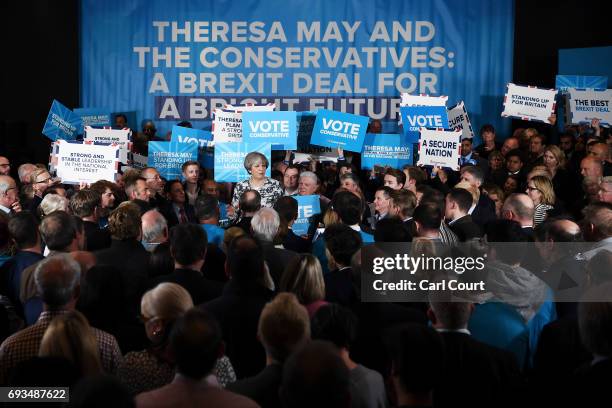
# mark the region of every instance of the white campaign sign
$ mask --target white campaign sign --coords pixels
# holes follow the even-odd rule
[[[510,83],[507,86],[507,92],[504,98],[504,110],[500,115],[504,117],[512,117],[524,120],[534,120],[549,123],[549,117],[554,113],[555,105],[555,97],[557,93],[557,89],[543,89],[534,87],[520,86]]]
[[[85,132],[83,140],[87,142],[103,143],[108,144],[114,143],[120,147],[120,152],[119,161],[123,163],[128,163],[128,153],[131,149],[131,140],[130,142],[131,133],[131,129],[104,129],[94,128],[90,126],[85,126]]]
[[[401,93],[401,101],[400,106],[404,107],[405,106],[446,106],[448,96],[440,96],[418,95],[411,95],[407,93]]]
[[[459,170],[460,146],[460,142],[462,133],[461,130],[453,131],[435,130],[431,130],[424,128],[420,128],[419,153],[419,157],[417,165],[427,165],[450,168],[454,170]]]
[[[242,113],[239,112],[227,111],[220,109],[216,109],[215,111],[212,131],[215,143],[226,142],[242,142]]]
[[[73,184],[85,183],[90,184],[100,180],[114,181],[118,166],[118,154],[119,146],[115,145],[98,145],[82,143],[69,143],[63,140],[58,140],[54,160],[56,162],[55,167],[57,176],[62,180],[62,183]]]
[[[451,108],[447,110],[449,126],[451,130],[462,130],[462,139],[471,139],[475,136],[469,119],[468,114],[463,101]]]
[[[571,124],[590,123],[592,119],[599,119],[601,124],[612,125],[612,89],[603,90],[583,89],[568,88],[568,96],[570,116],[570,120]]]
[[[224,110],[236,112],[257,112],[274,111],[276,107],[275,103],[270,103],[265,105],[242,105],[236,106],[229,104],[225,106]]]

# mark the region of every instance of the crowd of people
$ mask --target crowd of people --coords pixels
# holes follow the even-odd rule
[[[471,139],[461,140],[461,170],[411,166],[360,170],[360,156],[339,149],[334,161],[295,163],[290,150],[270,159],[258,152],[249,152],[243,163],[251,177],[238,183],[220,183],[195,160],[182,164],[183,180],[164,180],[156,168],[125,169],[116,181],[100,180],[90,185],[64,185],[42,164],[12,163],[10,157],[0,156],[0,386],[69,386],[72,406],[161,407],[171,406],[278,407],[500,406],[532,403],[606,405],[610,403],[604,383],[612,374],[612,136],[597,120],[588,125],[566,127],[560,135],[552,125],[544,135],[532,128],[518,129],[504,140],[490,124],[481,128],[482,145],[474,147]],[[492,247],[486,288],[474,302],[450,301],[432,294],[428,302],[362,302],[362,276],[373,273],[361,265],[363,247],[378,243],[405,243],[408,252],[431,243],[451,245],[473,241],[505,244]],[[318,195],[321,212],[309,218],[307,234],[292,231],[298,216],[297,195]],[[562,297],[568,281],[587,289],[583,301]],[[156,129],[149,121],[135,144],[143,154]],[[380,123],[372,120],[370,132],[380,131]]]

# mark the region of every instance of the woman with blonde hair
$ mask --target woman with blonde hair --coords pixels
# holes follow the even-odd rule
[[[50,214],[56,211],[62,211],[69,212],[69,200],[65,197],[58,194],[47,194],[42,200],[38,208],[38,211],[41,219]]]
[[[293,258],[286,268],[280,283],[280,291],[294,293],[301,304],[305,306],[311,318],[321,306],[328,303],[324,301],[325,295],[325,284],[321,265],[318,259],[314,256],[310,254],[302,254]]]
[[[32,186],[33,198],[28,204],[27,208],[24,208],[36,214],[38,207],[42,201],[45,190],[54,183],[54,180],[50,174],[46,169],[42,168],[38,168],[30,174],[30,185]]]
[[[174,322],[190,309],[194,307],[192,299],[188,292],[180,285],[166,282],[158,285],[144,294],[141,301],[141,318],[144,324],[146,335],[152,345],[145,350],[126,354],[117,371],[117,376],[130,390],[133,394],[137,394],[159,388],[171,382],[175,376],[174,360],[169,348],[169,336]],[[217,360],[212,379],[207,377],[207,381],[225,386],[227,383],[235,381],[236,377],[232,366],[228,358],[225,356]]]
[[[534,218],[534,227],[535,227],[542,223],[545,219],[548,211],[554,208],[555,200],[555,194],[552,183],[546,176],[535,176],[528,182],[526,192],[533,202],[535,207]]]
[[[93,376],[102,374],[102,367],[99,354],[96,337],[92,329],[84,315],[77,311],[70,311],[54,318],[47,328],[42,339],[39,350],[39,356],[44,357],[62,357],[72,362],[76,369],[80,372],[81,376]]]
[[[564,153],[557,145],[549,145],[545,147],[543,155],[543,162],[552,177],[552,184],[557,197],[558,197],[565,202],[570,202],[572,199],[573,189],[577,184],[577,180],[566,169],[566,158]]]

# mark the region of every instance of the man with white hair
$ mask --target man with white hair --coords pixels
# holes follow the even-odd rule
[[[14,180],[9,176],[4,175],[0,175],[0,213],[4,213],[8,215],[12,213],[20,212],[21,208],[18,197],[18,193],[16,184]]]
[[[610,203],[612,203],[612,176],[607,176],[602,179],[602,180],[599,187],[600,187],[598,194],[598,199],[603,202]]]
[[[280,280],[285,267],[298,254],[292,251],[276,247],[274,242],[277,235],[280,224],[280,218],[277,212],[271,208],[263,207],[254,215],[251,221],[251,227],[254,237],[260,241],[262,245],[265,260],[267,264],[272,278],[276,286],[279,286]]]
[[[141,218],[142,224],[142,244],[148,252],[153,252],[158,245],[168,241],[168,227],[167,222],[163,215],[156,210],[149,210],[143,214]]]
[[[31,326],[6,339],[0,346],[0,384],[6,384],[12,370],[20,363],[38,355],[40,344],[47,328],[55,317],[74,310],[80,291],[81,267],[69,254],[57,254],[43,260],[37,264],[34,274],[34,278],[37,290],[43,302],[43,311],[37,321]],[[122,357],[117,341],[112,335],[97,329],[93,328],[103,369],[109,374],[114,373]]]
[[[298,185],[298,195],[304,196],[307,195],[319,195],[320,213],[310,217],[310,226],[308,232],[309,237],[313,236],[323,216],[324,215],[331,200],[320,194],[320,181],[318,177],[314,172],[309,171],[305,171],[300,174]]]
[[[34,170],[38,169],[37,168],[34,164],[28,163],[24,163],[18,167],[18,176],[21,184],[24,185],[30,184],[30,176]]]

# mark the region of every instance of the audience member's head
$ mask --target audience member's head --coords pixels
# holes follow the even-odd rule
[[[44,242],[51,251],[57,251],[68,252],[80,249],[78,244],[80,236],[81,229],[77,223],[76,218],[63,211],[57,211],[42,219],[39,229],[41,237]]]
[[[527,240],[527,236],[524,233],[521,226],[517,221],[505,219],[499,220],[491,220],[485,227],[485,232],[486,240],[494,254],[494,259],[509,265],[515,265],[520,263],[524,254],[524,244]]]
[[[280,392],[281,399],[283,406],[295,408],[309,408],[313,407],[328,408],[337,408],[342,407],[346,408],[350,407],[349,371],[340,356],[337,349],[331,343],[323,341],[312,341],[294,353],[285,364]]]
[[[519,148],[520,146],[519,139],[514,137],[510,137],[505,140],[502,146],[501,150],[501,154],[507,159],[507,155],[509,152]]]
[[[79,294],[80,284],[81,269],[78,263],[68,254],[58,254],[46,258],[38,263],[34,272],[35,284],[42,301],[48,310],[60,310],[68,308],[73,308]]]
[[[355,194],[361,194],[361,188],[359,182],[358,176],[352,172],[350,173],[346,173],[340,176],[340,187],[341,187]]]
[[[283,221],[287,224],[290,225],[297,219],[298,215],[298,204],[297,200],[293,197],[289,196],[283,196],[278,199],[274,205],[274,208],[277,212],[281,220],[281,224]]]
[[[533,219],[535,208],[532,200],[525,194],[520,194],[516,193],[509,196],[504,203],[501,212],[502,217],[506,219],[515,221],[524,227],[529,227],[533,226]]]
[[[263,207],[254,215],[251,221],[251,228],[255,237],[263,242],[273,242],[278,232],[280,225],[280,218],[278,214],[273,208]]]
[[[412,217],[414,210],[416,206],[416,195],[410,190],[403,189],[394,192],[391,197],[391,205],[390,203],[391,212],[394,216],[398,217],[402,221]]]
[[[454,331],[467,329],[469,320],[474,307],[472,303],[461,301],[446,301],[447,299],[441,298],[446,294],[442,294],[438,296],[431,296],[429,307],[427,314],[430,321],[433,327],[438,330],[443,330]]]
[[[44,197],[39,205],[38,209],[42,218],[56,211],[60,211],[67,212],[70,210],[69,202],[67,198],[56,194],[49,194]]]
[[[109,217],[109,230],[113,239],[122,241],[127,240],[140,240],[142,232],[142,225],[140,209],[135,203],[129,202],[125,202],[112,211]]]
[[[295,165],[288,165],[284,171],[283,176],[283,186],[285,190],[289,192],[293,192],[297,190],[300,171],[299,167]]]
[[[246,190],[241,196],[239,200],[239,208],[242,212],[244,216],[253,216],[261,207],[261,196],[258,191],[254,190]]]
[[[354,194],[348,191],[342,191],[335,194],[332,199],[332,207],[338,216],[341,222],[349,226],[358,225],[361,220],[364,208],[364,204],[360,198]]]
[[[513,174],[518,173],[522,168],[526,160],[524,155],[522,151],[518,149],[509,151],[506,155],[506,167],[507,171]]]
[[[141,177],[145,179],[146,185],[149,189],[151,191],[151,195],[160,194],[164,187],[164,182],[159,173],[157,169],[153,167],[147,167],[141,170]]]
[[[411,191],[416,194],[416,188],[427,180],[427,176],[425,172],[421,168],[414,166],[404,166],[403,171],[406,176],[406,180],[404,186],[404,188]]]
[[[16,184],[14,180],[10,177],[6,175],[0,175],[0,205],[6,208],[11,209],[13,205],[19,201],[18,193]]]
[[[468,182],[472,186],[476,188],[480,188],[484,181],[484,173],[481,167],[473,166],[466,166],[461,169],[461,180]]]
[[[217,359],[222,355],[223,349],[221,330],[218,324],[212,315],[199,309],[194,308],[189,310],[181,317],[175,323],[170,336],[170,346],[175,358],[177,373],[193,380],[201,380],[211,372],[215,366]]]
[[[583,224],[585,228],[583,230],[586,241],[596,242],[607,238],[612,237],[612,203],[597,202],[589,205],[583,209],[584,220]]]
[[[360,234],[345,224],[336,224],[326,228],[324,234],[326,250],[330,264],[336,268],[350,266],[351,258],[354,254],[362,245],[362,240]]]
[[[219,214],[219,202],[216,196],[209,194],[205,193],[200,195],[196,200],[195,205],[195,210],[197,219],[199,223],[210,223],[215,225],[218,224]]]
[[[151,195],[151,191],[147,185],[145,178],[139,177],[134,177],[132,178],[126,178],[125,183],[125,192],[129,200],[141,200],[147,202],[149,202]]]
[[[288,293],[280,293],[270,302],[265,305],[261,312],[258,327],[258,336],[264,347],[268,356],[276,362],[282,363],[297,349],[305,344],[310,338],[310,321],[309,316],[306,310],[298,301],[295,295]]]
[[[54,318],[47,328],[41,341],[39,351],[39,356],[63,357],[68,359],[79,369],[82,376],[91,376],[103,373],[100,360],[96,337],[92,329],[84,315],[77,311],[70,311]]]
[[[227,275],[233,280],[245,283],[253,283],[261,279],[264,275],[265,267],[263,250],[260,243],[255,239],[246,235],[235,237],[231,242],[227,251],[226,266]]]
[[[156,210],[149,210],[143,214],[141,218],[142,228],[142,241],[146,244],[159,244],[167,241],[169,234],[167,222],[164,216]],[[155,245],[145,248],[149,250],[154,250]]]
[[[313,195],[318,194],[318,191],[320,183],[318,176],[314,173],[310,171],[305,171],[300,174],[298,184],[298,189],[299,195]]]
[[[297,296],[297,298],[301,304],[308,305],[317,301],[322,301],[325,297],[325,284],[321,265],[318,259],[314,255],[304,253],[292,258],[286,267],[281,279],[280,286],[280,290],[284,292],[290,292]]]
[[[603,202],[612,203],[612,176],[605,176],[602,180],[599,186],[598,199]]]
[[[34,164],[30,163],[24,163],[18,167],[18,173],[19,181],[20,181],[22,185],[30,184],[31,182],[31,176],[32,172],[36,170],[37,168]]]
[[[74,215],[82,219],[91,219],[93,221],[97,219],[96,208],[100,206],[101,198],[100,194],[96,191],[91,189],[82,189],[73,195],[70,200],[70,209]]]
[[[311,327],[313,339],[329,341],[340,349],[350,350],[352,345],[356,339],[357,333],[358,322],[357,318],[351,310],[347,308],[337,304],[330,303],[319,308],[312,319]]]
[[[375,210],[378,214],[382,215],[386,215],[390,209],[391,199],[392,195],[395,190],[394,190],[387,186],[383,186],[378,188],[375,193],[374,200],[374,204]]]
[[[115,201],[115,192],[116,185],[110,181],[104,180],[99,180],[91,185],[89,189],[96,191],[100,194],[101,198],[100,207],[108,211],[108,210],[114,207]]]
[[[193,269],[199,271],[203,265],[206,254],[208,242],[206,231],[198,225],[186,223],[177,225],[170,230],[170,249],[172,256],[175,260],[176,268],[182,268]]]
[[[165,282],[158,285],[144,294],[142,298],[140,307],[141,315],[145,325],[145,329],[148,339],[155,345],[162,345],[167,343],[173,323],[188,310],[194,307],[192,299],[187,290],[178,284]]]
[[[384,178],[384,185],[394,190],[399,190],[403,188],[405,184],[406,180],[406,176],[401,170],[390,168],[386,170]]]
[[[39,250],[40,248],[40,235],[38,229],[38,224],[37,219],[29,212],[23,211],[16,214],[9,219],[8,224],[8,231],[18,250],[30,249]]]
[[[473,197],[468,190],[461,188],[453,188],[446,194],[445,214],[445,218],[450,221],[456,220],[466,215],[473,203]]]
[[[582,176],[591,178],[599,180],[603,175],[603,167],[602,162],[593,156],[588,156],[581,160],[580,169]]]
[[[441,224],[443,215],[440,206],[432,202],[422,203],[416,207],[413,215],[413,219],[415,222],[417,236],[426,238],[427,237],[439,237],[439,231]]]
[[[234,226],[227,229],[224,234],[223,243],[223,250],[227,253],[229,249],[231,242],[236,238],[240,236],[246,235],[246,232],[242,228]]]

